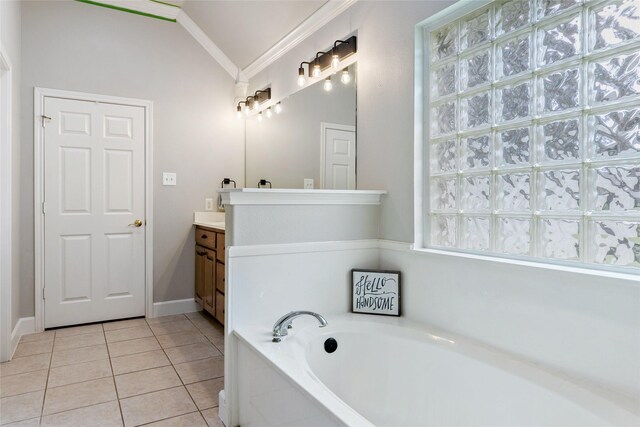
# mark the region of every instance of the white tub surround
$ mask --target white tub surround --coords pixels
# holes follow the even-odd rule
[[[200,226],[217,229],[223,231],[225,230],[225,212],[194,212],[194,218],[193,225]]]
[[[329,326],[322,328],[301,318],[295,321],[289,337],[278,344],[271,342],[271,329],[267,326],[238,328],[235,332],[238,342],[239,421],[241,425],[300,426],[431,426],[454,425],[493,426],[631,426],[640,424],[640,410],[631,401],[615,397],[601,389],[586,386],[558,372],[545,370],[530,361],[462,337],[414,323],[406,319],[347,314],[327,317]],[[324,351],[324,341],[329,337],[337,339],[338,347],[334,354]],[[273,402],[288,402],[280,411]]]

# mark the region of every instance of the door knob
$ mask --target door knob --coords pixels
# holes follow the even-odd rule
[[[142,225],[142,220],[138,219],[137,218],[134,222],[134,223],[127,225],[130,226],[141,227]]]

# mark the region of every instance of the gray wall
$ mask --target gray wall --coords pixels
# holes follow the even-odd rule
[[[272,182],[274,188],[303,188],[304,178],[313,178],[315,188],[320,188],[321,129],[320,122],[356,126],[356,97],[354,72],[355,66],[349,67],[353,79],[347,86],[341,83],[339,73],[332,77],[333,89],[328,92],[324,90],[322,82],[318,82],[301,90],[290,97],[282,101],[283,111],[280,115],[274,115],[269,121],[265,116],[260,124],[254,115],[246,120],[246,179],[247,187],[257,187],[258,179],[266,179]]]
[[[306,60],[320,50],[325,51],[338,39],[357,31],[358,40],[357,163],[357,189],[377,189],[390,191],[383,201],[381,216],[381,238],[400,241],[413,241],[413,114],[414,92],[413,78],[414,60],[414,28],[416,24],[452,4],[452,0],[442,1],[389,1],[359,2],[319,30],[266,69],[250,80],[250,92],[272,83],[272,97],[277,98],[296,90],[297,69],[300,62]]]
[[[20,242],[22,238],[20,234],[21,215],[20,206],[20,167],[20,111],[21,99],[20,95],[21,67],[21,2],[11,0],[1,0],[0,5],[0,14],[1,18],[0,27],[1,34],[0,38],[12,62],[12,154],[12,222],[11,226],[12,230],[12,307],[11,311],[12,323],[12,328],[15,326],[20,316],[21,299],[20,264],[21,255],[20,250]]]
[[[243,186],[244,160],[241,125],[236,119],[233,107],[234,81],[179,24],[154,19],[72,1],[29,1],[23,3],[23,39],[22,124],[20,226],[21,280],[20,317],[34,315],[33,178],[33,140],[32,119],[34,87],[41,87],[154,100],[154,276],[154,302],[189,298],[193,296],[194,261],[192,220],[194,210],[204,210],[204,197],[216,198],[215,190],[223,177],[230,176]],[[162,171],[176,172],[178,185],[174,187],[161,186]]]

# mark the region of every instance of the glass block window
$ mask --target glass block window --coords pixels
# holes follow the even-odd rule
[[[428,165],[425,185],[428,193],[427,241],[433,247],[615,267],[636,272],[640,270],[640,2],[636,0],[508,0],[489,3],[461,17],[425,26],[426,152]]]

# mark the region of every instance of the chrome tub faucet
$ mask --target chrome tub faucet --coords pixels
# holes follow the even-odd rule
[[[320,327],[324,327],[328,324],[325,318],[321,315],[317,313],[309,311],[293,311],[279,318],[274,325],[273,330],[273,342],[281,342],[288,334],[288,329],[292,329],[292,323],[295,318],[305,315],[311,316],[317,319],[319,323]]]

